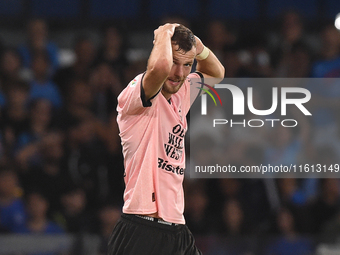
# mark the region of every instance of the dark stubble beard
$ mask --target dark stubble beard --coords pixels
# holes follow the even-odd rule
[[[175,87],[176,89],[176,91],[172,90],[169,90],[167,86],[166,87],[164,82],[162,89],[162,90],[168,94],[173,94],[177,93],[180,88],[181,88],[185,81],[184,79],[178,86],[174,87],[173,87],[170,85],[168,85],[169,87],[174,89]]]

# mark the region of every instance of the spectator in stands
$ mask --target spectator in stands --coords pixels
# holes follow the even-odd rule
[[[110,153],[115,154],[120,154],[120,143],[118,133],[118,127],[116,123],[116,115],[114,103],[116,100],[111,93],[104,93],[104,91],[110,90],[111,84],[109,84],[112,79],[106,79],[103,73],[104,77],[95,82],[92,87],[85,81],[81,80],[75,80],[70,83],[68,90],[66,104],[62,111],[58,114],[57,119],[58,128],[59,127],[64,130],[68,128],[76,121],[86,119],[91,119],[92,123],[94,126],[94,131],[105,144]],[[103,79],[109,85],[99,85]],[[100,98],[104,98],[103,102],[100,102]],[[100,109],[104,112],[97,113]],[[99,106],[95,108],[95,102]],[[104,120],[99,119],[101,115]],[[94,100],[95,96],[97,100]]]
[[[247,125],[244,126],[240,125],[234,125],[229,131],[230,140],[229,145],[230,144],[229,154],[232,160],[242,164],[244,160],[248,160],[243,157],[245,150],[250,146],[258,146],[264,148],[268,143],[268,131],[272,131],[270,126],[269,128],[264,125],[263,128],[254,128]],[[254,84],[254,89],[252,95],[252,103],[255,109],[269,109],[272,104],[271,100],[272,96],[272,90],[270,87],[268,90],[268,84],[262,83],[264,84]],[[254,114],[249,111],[246,111],[244,116],[241,116],[240,123],[243,118],[247,122],[253,119],[259,119],[264,122],[267,116],[259,116]],[[231,102],[233,100],[229,100],[230,109],[232,109]],[[247,82],[242,86],[246,86]],[[228,114],[232,114],[231,112]]]
[[[332,143],[337,134],[337,118],[340,107],[340,87],[336,80],[329,80],[326,83],[316,82],[308,84],[307,89],[309,89],[312,95],[313,95],[309,105],[310,109],[313,111],[312,122],[314,127],[313,140],[314,144],[318,146],[326,145]],[[325,27],[321,33],[323,42],[322,53],[322,59],[314,63],[312,70],[312,77],[321,78],[333,78],[340,77],[340,34],[333,24]]]
[[[227,254],[230,255],[240,255],[251,254],[251,247],[249,241],[245,238],[246,230],[246,224],[244,218],[244,212],[238,200],[232,199],[231,200],[227,200],[224,204],[221,226],[221,233],[224,238],[220,238],[218,243],[212,246],[210,251],[206,254],[219,255]]]
[[[206,29],[206,35],[207,47],[209,47],[215,54],[218,58],[222,60],[223,50],[227,47],[235,45],[236,41],[237,41],[237,37],[233,31],[228,27],[226,25],[223,21],[215,20],[210,22],[209,23]]]
[[[25,223],[26,219],[26,215],[23,202],[20,196],[20,188],[18,185],[18,181],[16,173],[12,170],[5,167],[1,167],[0,172],[0,230],[7,232],[17,232]]]
[[[87,195],[89,208],[93,208],[99,205],[97,204],[104,201],[108,198],[109,185],[108,174],[108,154],[104,144],[99,138],[97,133],[95,131],[95,125],[91,117],[77,120],[69,127],[67,137],[65,165],[67,169],[68,174],[75,185],[82,187]]]
[[[340,209],[335,216],[335,217],[330,220],[331,221],[326,222],[322,228],[320,235],[320,243],[325,244],[325,243],[330,244],[336,245],[338,243],[340,236]]]
[[[272,53],[271,55],[272,64],[274,68],[274,77],[289,77],[290,66],[291,62],[290,60],[292,52],[294,45],[300,43],[304,44],[308,48],[312,48],[312,39],[306,33],[302,19],[301,15],[297,11],[291,10],[283,13],[280,26],[280,33],[272,35],[269,41],[269,49]]]
[[[269,255],[278,255],[276,254],[285,255],[293,255],[297,254],[302,255],[308,255],[313,254],[313,250],[312,241],[306,238],[301,237],[296,231],[295,226],[295,220],[291,212],[287,208],[282,208],[279,212],[276,219],[276,226],[281,236],[277,237],[271,242],[267,246],[264,254]]]
[[[281,43],[283,44],[290,45],[290,46],[294,43],[298,41],[303,37],[304,29],[304,24],[303,24],[301,15],[298,12],[294,11],[289,11],[285,13],[284,12],[282,19],[281,28],[281,35],[283,40]]]
[[[270,134],[273,138],[271,141],[271,145],[266,148],[265,155],[265,162],[269,164],[275,165],[279,165],[281,164],[285,165],[296,164],[298,161],[298,157],[301,152],[302,148],[302,141],[295,136],[292,130],[281,126],[275,128],[274,132]]]
[[[225,199],[225,200],[234,199],[239,199],[241,195],[242,184],[240,179],[226,178],[224,179],[220,179],[219,182],[219,187],[222,194]]]
[[[223,209],[225,204],[220,201],[236,200],[240,201],[242,198],[242,183],[240,179],[228,178],[221,178],[216,180],[211,180],[211,181],[207,186],[207,193],[209,197],[209,204],[211,209],[216,211],[222,214]]]
[[[28,105],[29,87],[27,83],[16,80],[8,81],[7,96],[7,103],[5,107],[2,112],[2,127],[4,131],[4,139],[8,152],[12,155],[14,151],[14,147],[17,141],[18,136],[26,130],[29,125],[29,114]]]
[[[75,121],[79,119],[90,118],[94,118],[94,96],[92,92],[91,86],[84,80],[73,80],[69,85],[67,91],[65,103],[63,108],[56,116],[58,128],[59,127],[64,130],[68,128]]]
[[[300,206],[306,205],[307,201],[307,199],[303,193],[299,188],[298,184],[298,180],[294,178],[285,178],[281,179],[278,179],[278,185],[280,192],[282,203],[286,205],[292,204]]]
[[[70,184],[70,187],[65,189],[61,198],[61,209],[58,214],[54,214],[54,218],[59,218],[59,221],[61,221],[65,228],[69,233],[95,233],[95,224],[96,222],[95,217],[94,208],[88,208],[86,195],[83,189],[74,185]]]
[[[271,62],[271,58],[263,32],[257,32],[255,33],[251,33],[243,38],[243,43],[238,43],[243,47],[239,51],[238,57],[242,64],[242,71],[240,74],[247,77],[272,77],[273,73]]]
[[[50,77],[59,66],[58,49],[56,45],[48,40],[48,29],[47,25],[45,21],[41,19],[34,19],[29,21],[27,27],[27,43],[23,44],[24,45],[19,46],[18,50],[21,56],[23,63],[23,68],[31,68],[33,60],[33,55],[38,51],[46,51],[51,63],[47,72]]]
[[[119,94],[123,88],[118,74],[109,64],[102,62],[97,65],[94,69],[91,74],[90,81],[91,91],[92,89],[94,112],[97,120],[95,123],[95,128],[98,135],[101,140],[105,143],[108,150],[111,154],[120,154],[120,142],[118,138],[118,127],[116,121],[117,114],[116,110],[117,102],[117,98]]]
[[[311,51],[306,44],[301,42],[298,42],[293,44],[288,56],[287,57],[286,69],[282,75],[291,78],[302,78],[306,77],[306,78],[311,76],[311,70],[312,60],[314,56],[313,55]]]
[[[314,63],[312,74],[313,77],[321,78],[326,77],[330,78],[331,77],[340,77],[340,34],[338,30],[334,26],[334,24],[327,24],[321,32],[322,44],[320,59]]]
[[[294,178],[283,178],[277,180],[281,201],[281,205],[288,208],[296,221],[295,226],[295,230],[301,233],[309,233],[312,231],[312,227],[310,223],[312,219],[311,213],[308,207],[308,192],[304,189],[303,184],[305,184],[304,179],[300,182]]]
[[[22,68],[22,64],[21,59],[18,52],[15,49],[9,48],[3,52],[1,56],[0,69],[0,79],[4,84],[4,85],[7,89],[10,85],[6,86],[7,83],[13,81],[13,80],[17,80],[21,78],[25,78],[24,75]]]
[[[222,213],[222,224],[221,226],[222,234],[226,236],[241,236],[245,234],[246,227],[245,222],[244,216],[244,212],[239,201],[235,199],[231,199],[225,201]]]
[[[145,71],[145,66],[147,66],[147,58],[145,55],[141,54],[141,55],[137,57],[137,58],[130,61],[128,66],[124,69],[123,76],[123,84],[127,84],[132,80],[135,78],[135,74],[137,73],[141,73]]]
[[[336,153],[336,147],[333,147],[331,143],[330,145],[318,146],[312,146],[312,152],[309,157],[308,162],[315,165],[319,164],[322,166],[330,166],[337,162],[339,157]],[[300,186],[302,191],[308,200],[308,204],[315,203],[316,200],[318,200],[321,194],[321,180],[318,175],[311,174],[309,178],[301,179],[301,184]],[[334,137],[334,145],[338,141],[336,137]],[[305,208],[310,211],[308,214],[309,216],[311,211],[309,207]],[[307,220],[312,221],[312,218]],[[314,228],[313,223],[312,226]],[[326,177],[328,176],[323,176]]]
[[[213,231],[215,231],[216,225],[214,221],[216,219],[211,212],[208,211],[209,206],[209,202],[208,197],[205,191],[204,183],[188,183],[185,194],[187,198],[185,214],[187,220],[186,223],[190,229],[192,233],[196,236],[209,235]]]
[[[69,177],[66,172],[63,165],[64,149],[63,147],[64,143],[64,134],[59,131],[49,131],[42,139],[39,144],[38,148],[41,161],[38,165],[31,167],[25,172],[21,173],[21,183],[26,191],[35,190],[39,190],[50,203],[49,212],[52,213],[60,210],[60,198],[65,186],[69,181]]]
[[[91,73],[90,82],[94,97],[94,104],[96,115],[99,119],[107,123],[109,119],[112,118],[112,113],[116,114],[115,110],[117,103],[117,98],[123,88],[119,77],[117,73],[108,63],[102,62],[97,65]]]
[[[273,165],[285,165],[296,164],[304,161],[308,154],[307,150],[310,145],[311,128],[309,123],[305,116],[297,109],[293,108],[288,114],[294,119],[298,122],[298,127],[293,127],[287,128],[281,125],[276,126],[273,131],[269,133],[268,139],[270,142],[269,146],[266,147],[265,154],[265,163]]]
[[[232,78],[249,76],[244,66],[249,62],[248,53],[246,56],[247,59],[242,58],[241,54],[240,53],[240,49],[234,46],[230,46],[232,47],[225,47],[223,50],[223,54],[221,54],[221,56],[222,62],[226,69],[225,73],[225,77],[228,78]]]
[[[50,61],[48,56],[45,51],[36,51],[32,56],[32,63],[33,79],[30,84],[30,99],[32,100],[42,98],[49,100],[55,108],[60,108],[62,105],[62,99],[61,95],[57,86],[53,83],[48,74],[48,70],[50,65]]]
[[[30,234],[36,233],[45,234],[63,234],[64,230],[59,226],[55,223],[49,220],[47,216],[48,209],[49,207],[49,203],[45,197],[41,194],[37,192],[33,192],[28,194],[26,200],[26,205],[28,216],[26,224],[16,231],[17,233]]]
[[[312,223],[313,229],[315,233],[320,233],[321,229],[325,226],[325,224],[336,216],[339,211],[340,205],[339,187],[339,183],[338,179],[322,179],[320,184],[321,184],[319,196],[317,200],[310,206],[310,210],[312,214]]]
[[[98,53],[98,62],[107,62],[118,74],[122,74],[123,70],[128,64],[126,56],[127,52],[126,53],[127,47],[127,43],[122,32],[115,26],[109,26],[105,29],[105,33],[102,47],[101,48]]]
[[[119,207],[115,205],[110,204],[106,204],[100,208],[98,212],[99,216],[99,233],[102,239],[102,242],[100,248],[100,255],[106,255],[107,253],[107,245],[110,236],[114,227],[120,218],[121,212],[120,205]]]
[[[34,165],[36,166],[41,163],[41,158],[40,154],[41,142],[51,129],[52,125],[52,108],[51,103],[47,100],[43,99],[39,99],[31,103],[30,116],[30,124],[25,131],[21,133],[18,137],[16,146],[15,151],[16,155],[16,159],[20,165],[23,170],[25,169],[27,170],[30,166]]]
[[[13,68],[14,69],[16,69],[20,63],[20,59],[17,59],[14,53],[13,54],[8,50],[9,51],[0,52],[1,56],[0,63],[0,110],[4,107],[6,103],[6,99],[5,94],[7,86],[7,80],[10,79],[14,78],[12,74]],[[9,71],[11,74],[8,74]]]
[[[53,79],[59,88],[63,96],[66,97],[67,91],[68,91],[68,87],[73,80],[81,80],[88,81],[90,72],[96,57],[96,49],[94,44],[90,37],[84,36],[79,36],[76,40],[74,49],[76,57],[76,60],[74,64],[68,67],[63,68],[58,70],[55,75]]]
[[[250,233],[255,233],[259,235],[267,231],[269,219],[272,212],[275,207],[275,202],[276,192],[274,182],[272,179],[247,178],[242,180],[242,190],[241,188],[242,197],[241,201],[244,212],[244,217],[247,224],[247,230]],[[249,166],[257,166],[262,164],[264,155],[262,146],[254,145],[248,145],[245,152],[242,161],[242,165]]]

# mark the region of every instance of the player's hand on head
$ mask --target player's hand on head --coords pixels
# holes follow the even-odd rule
[[[164,37],[166,35],[167,35],[171,38],[173,35],[175,31],[175,28],[181,24],[175,23],[167,23],[165,24],[160,26],[155,30],[154,31],[154,39],[153,43],[156,43],[154,42],[158,40],[157,39]]]
[[[195,34],[196,46],[196,55],[198,55],[203,51],[204,47],[204,45],[200,39],[201,38],[198,38]]]

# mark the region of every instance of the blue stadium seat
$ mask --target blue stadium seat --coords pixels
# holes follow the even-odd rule
[[[208,11],[210,18],[214,19],[253,19],[258,17],[259,13],[259,4],[258,0],[227,0],[229,1],[223,0],[212,0],[208,2]]]
[[[23,0],[1,0],[0,3],[0,14],[3,16],[17,16],[23,13]]]
[[[199,16],[200,12],[200,8],[199,4],[200,4],[198,0],[166,0],[162,1],[156,0],[150,0],[150,2],[149,11],[152,18],[161,18],[167,16],[182,16],[185,18],[193,18]]]
[[[36,16],[50,18],[75,18],[79,16],[80,16],[81,10],[81,0],[32,0],[32,14]]]
[[[136,17],[138,18],[140,14],[139,11],[141,8],[141,1],[139,0],[90,0],[90,16],[94,18],[131,18]]]
[[[268,1],[267,10],[267,16],[271,18],[275,18],[283,12],[289,10],[293,10],[297,11],[305,17],[310,18],[317,17],[318,11],[318,0],[270,0]]]
[[[338,0],[326,0],[325,2],[324,0],[325,8],[325,13],[327,18],[331,18],[331,19],[335,18],[335,17],[339,12],[340,14],[340,1]]]

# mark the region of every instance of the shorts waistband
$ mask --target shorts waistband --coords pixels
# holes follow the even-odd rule
[[[185,225],[168,222],[160,219],[147,216],[144,215],[128,214],[123,213],[120,218],[141,224],[147,225],[151,227],[154,227],[159,228],[165,230],[173,231],[181,229],[186,226]]]
[[[143,219],[159,223],[160,224],[162,224],[172,226],[178,226],[179,224],[168,222],[161,219],[148,216],[142,215],[134,215],[136,216]]]

